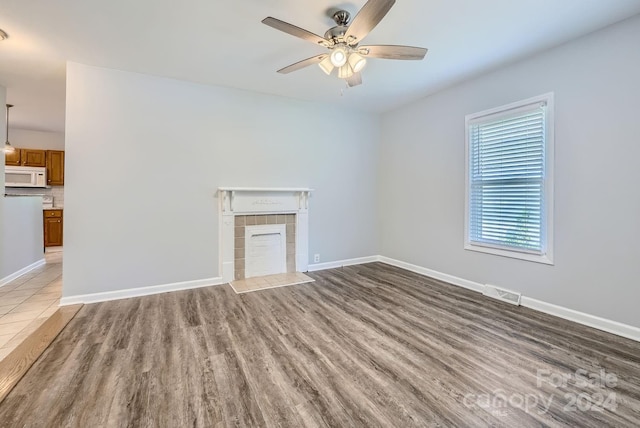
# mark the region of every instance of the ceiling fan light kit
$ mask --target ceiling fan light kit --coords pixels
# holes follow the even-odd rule
[[[323,37],[296,26],[272,17],[265,18],[262,22],[266,25],[286,33],[329,49],[331,53],[314,56],[278,70],[279,73],[286,74],[317,63],[324,73],[330,75],[334,69],[338,68],[338,77],[347,81],[348,87],[356,86],[362,83],[361,72],[367,63],[366,57],[373,58],[407,60],[422,60],[427,53],[427,49],[418,47],[406,46],[384,45],[358,46],[359,44],[384,17],[394,4],[396,0],[368,0],[350,24],[350,13],[342,9],[331,15],[337,25],[327,30]]]

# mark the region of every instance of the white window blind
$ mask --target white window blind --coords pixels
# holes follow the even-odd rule
[[[539,254],[545,254],[545,192],[546,102],[537,103],[495,113],[468,121],[468,155],[469,159],[468,206],[468,240],[470,244],[481,245]]]

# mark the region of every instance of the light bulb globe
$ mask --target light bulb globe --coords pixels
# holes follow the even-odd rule
[[[330,56],[331,62],[332,63],[334,67],[342,67],[347,61],[347,54],[346,50],[342,47],[338,47],[333,50],[333,51]]]
[[[366,63],[366,59],[362,56],[357,53],[353,53],[349,56],[348,61],[349,63],[354,72],[357,73],[359,72],[365,67]]]
[[[345,63],[343,66],[338,69],[338,77],[341,79],[347,79],[353,76],[354,72],[352,68],[349,63]]]
[[[328,56],[318,64],[322,71],[328,75],[332,74],[331,73],[334,69],[335,68],[331,60],[331,56]]]

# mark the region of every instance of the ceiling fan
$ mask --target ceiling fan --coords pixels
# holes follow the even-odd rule
[[[362,83],[361,71],[366,64],[366,58],[374,58],[408,60],[422,60],[427,53],[427,49],[418,47],[391,45],[360,45],[360,43],[376,25],[380,22],[395,3],[395,0],[368,0],[350,24],[350,13],[344,10],[337,11],[331,16],[337,25],[329,29],[323,37],[278,19],[271,17],[265,18],[262,23],[281,31],[327,48],[329,52],[308,58],[278,70],[279,73],[286,74],[317,63],[323,71],[329,76],[335,68],[339,78],[345,79],[349,87],[357,86]]]

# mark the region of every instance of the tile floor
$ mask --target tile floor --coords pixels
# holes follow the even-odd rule
[[[48,248],[45,254],[46,264],[16,279],[0,288],[0,361],[34,331],[50,316],[58,309],[62,288],[62,248]]]
[[[287,286],[316,281],[300,271],[293,273],[286,273],[263,276],[239,280],[235,280],[229,283],[237,294],[266,289]]]

